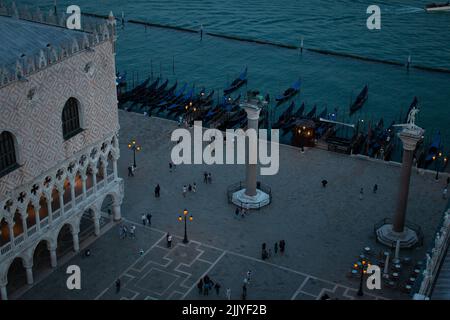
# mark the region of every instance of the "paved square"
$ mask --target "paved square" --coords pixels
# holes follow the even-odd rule
[[[245,167],[238,165],[201,165],[179,166],[170,173],[168,165],[173,144],[170,140],[170,134],[177,126],[173,122],[120,111],[121,133],[121,154],[119,169],[125,181],[125,197],[122,207],[123,223],[138,225],[137,238],[119,240],[117,226],[107,232],[91,245],[92,257],[83,260],[78,254],[67,263],[80,265],[83,273],[83,289],[78,292],[65,290],[65,264],[23,295],[23,299],[219,299],[224,299],[225,288],[230,287],[233,299],[239,299],[245,273],[250,269],[253,275],[248,290],[248,299],[316,299],[324,293],[340,299],[355,298],[359,280],[347,278],[349,270],[365,246],[370,246],[375,254],[386,248],[376,243],[373,228],[375,223],[386,217],[391,217],[394,209],[400,170],[397,166],[365,160],[311,148],[303,153],[288,146],[280,146],[280,170],[277,176],[265,176],[259,178],[273,189],[273,204],[259,211],[253,211],[243,219],[234,217],[234,206],[227,202],[226,190],[229,185],[245,178]],[[413,250],[401,250],[401,257],[422,258],[440,219],[446,203],[441,197],[442,181],[436,183],[432,175],[412,173],[407,219],[421,226],[425,236],[424,246]],[[219,297],[213,291],[206,297],[199,295],[196,284],[205,273],[221,284]],[[283,238],[287,244],[285,256],[275,255],[265,262],[260,259],[261,244],[265,242],[269,248]],[[136,177],[126,177],[127,168],[132,161],[132,153],[127,150],[127,142],[133,138],[143,147],[137,155]],[[410,299],[408,295],[395,290],[384,288],[364,295],[366,299],[385,298]],[[177,219],[185,207],[195,219],[187,224],[190,242],[186,245],[182,243],[184,227]],[[197,183],[197,193],[190,192],[185,199],[181,192],[183,185]],[[152,228],[142,226],[141,215],[148,212],[152,213]],[[203,184],[203,171],[212,172],[213,184]],[[166,246],[166,232],[174,235],[174,242],[171,249]],[[157,183],[161,185],[161,197],[155,199],[152,192]],[[113,283],[119,276],[122,280],[122,288],[117,294]],[[320,181],[325,178],[329,181],[327,188],[322,188]],[[377,195],[370,192],[376,182],[379,188]],[[361,186],[366,191],[361,201],[358,196]],[[139,255],[139,249],[144,249],[144,255]]]

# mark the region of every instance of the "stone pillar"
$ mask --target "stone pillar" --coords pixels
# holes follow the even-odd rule
[[[113,220],[116,221],[120,221],[121,219],[121,209],[120,204],[114,204],[113,207]]]
[[[246,189],[245,194],[248,196],[253,197],[257,194],[256,190],[257,184],[257,163],[251,165],[250,159],[256,159],[256,163],[257,161],[257,148],[251,148],[250,139],[246,137],[247,144],[247,148],[246,156],[247,160],[246,169]],[[258,135],[258,131],[260,108],[258,107],[246,106],[245,109],[247,116],[248,123],[247,127],[247,131],[254,131],[256,134],[256,138]]]
[[[84,201],[87,197],[87,190],[86,183],[87,177],[84,173],[81,177],[82,181],[82,197]]]
[[[64,198],[63,198],[65,191],[65,190],[63,186],[60,188],[58,188],[59,200],[60,204],[60,208],[61,216],[63,216],[65,215],[64,204]]]
[[[97,236],[101,235],[100,234],[100,216],[98,215],[94,215],[94,229],[95,227],[94,234]]]
[[[70,188],[71,196],[72,208],[75,208],[76,204],[75,187],[75,177],[72,177],[74,178],[70,180]]]
[[[14,220],[12,219],[9,223],[8,221],[9,232],[9,236],[12,249],[13,248],[15,247],[15,243],[14,228],[13,230],[14,224]]]
[[[47,205],[48,219],[49,225],[51,225],[53,221],[53,216],[52,203],[52,199],[50,194],[50,197],[46,197]]]
[[[56,248],[50,248],[49,251],[50,251],[51,265],[52,268],[56,268],[57,266],[57,261]]]
[[[39,231],[40,229],[40,208],[41,210],[40,204],[39,204],[34,205],[33,203],[33,205],[35,209],[35,216],[36,230]]]
[[[2,300],[4,301],[8,300],[7,290],[6,288],[7,284],[0,284],[0,295]]]
[[[93,169],[92,167],[92,171],[93,185],[94,193],[98,192],[97,191],[97,176],[98,170],[95,166]]]
[[[80,250],[79,245],[79,237],[78,232],[79,232],[78,230],[74,230],[73,232],[72,230],[73,243],[74,247],[74,251],[77,252]]]
[[[117,159],[115,158],[114,157],[113,163],[114,179],[116,180],[118,177]]]
[[[400,180],[396,209],[393,221],[393,231],[398,232],[403,232],[404,230],[406,216],[406,212],[408,199],[410,182],[411,171],[413,159],[413,154],[416,147],[421,138],[421,135],[419,136],[410,135],[403,131],[397,136],[402,140],[403,144],[403,150],[402,167],[401,171]]]
[[[29,265],[25,266],[27,280],[27,284],[30,285],[32,285],[34,283],[32,267],[34,266],[32,265]]]
[[[22,224],[23,231],[24,237],[24,239],[28,238],[28,232],[27,219],[28,215],[26,212],[23,214],[21,214]]]

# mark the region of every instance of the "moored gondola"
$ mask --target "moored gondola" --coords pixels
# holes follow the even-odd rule
[[[238,78],[237,78],[225,89],[224,90],[224,95],[228,95],[233,92],[240,88],[243,85],[247,83],[247,66],[241,73]]]
[[[368,98],[368,85],[365,85],[365,86],[359,94],[353,103],[351,104],[350,109],[350,114],[352,114],[358,110],[364,105]]]

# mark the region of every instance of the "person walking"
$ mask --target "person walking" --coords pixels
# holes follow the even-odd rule
[[[217,295],[219,295],[221,286],[217,281],[214,286],[214,288],[216,292]]]
[[[172,235],[168,235],[167,240],[168,248],[171,248],[172,244]]]
[[[130,177],[134,176],[133,169],[134,168],[130,165],[128,168],[128,177]]]
[[[203,279],[200,279],[197,285],[197,286],[200,296],[203,292],[203,284],[204,286],[203,282]]]
[[[278,252],[278,243],[277,241],[274,245],[274,254],[276,255]]]
[[[195,193],[196,193],[197,187],[195,182],[194,182],[192,187],[192,191]]]
[[[325,178],[324,180],[323,178],[322,183],[323,188],[326,188],[328,182]]]
[[[182,191],[183,196],[185,199],[187,191],[187,187],[188,186],[184,185]]]
[[[169,162],[169,171],[172,172],[173,165],[172,162]]]
[[[124,224],[123,228],[124,238],[126,238],[128,234],[128,229]]]
[[[206,172],[204,172],[204,181],[203,179],[204,183],[206,183],[207,185],[208,181],[208,173]]]
[[[378,185],[376,183],[373,188],[373,193],[376,194],[378,189]]]
[[[160,186],[158,183],[157,186],[156,186],[154,191],[156,199],[157,198],[161,197],[160,196]]]
[[[363,188],[360,188],[359,197],[360,201],[361,200],[363,199],[363,195],[364,191]]]
[[[212,174],[210,173],[208,173],[208,183],[211,184],[212,182]]]
[[[236,207],[235,212],[235,217],[238,218],[240,213],[240,211],[239,207]]]
[[[141,218],[142,220],[143,226],[146,226],[147,218],[145,214],[143,214]]]
[[[242,288],[242,300],[246,300],[247,294],[247,288],[245,283]]]
[[[285,251],[285,242],[284,240],[280,240],[279,244],[280,254],[283,255]]]
[[[149,212],[146,216],[149,228],[150,226],[151,228],[151,220],[152,216]]]
[[[121,280],[119,279],[117,279],[115,283],[116,291],[116,293],[119,293],[121,288]]]
[[[442,195],[443,199],[447,199],[448,190],[446,186],[443,190]]]
[[[192,192],[192,186],[193,185],[189,184],[188,189],[189,192]]]
[[[227,300],[231,300],[231,290],[232,289],[228,288],[226,290],[226,296]]]
[[[130,238],[134,239],[135,238],[135,234],[136,226],[132,225],[130,229]]]

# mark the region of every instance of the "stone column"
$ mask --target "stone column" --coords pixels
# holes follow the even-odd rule
[[[0,284],[0,295],[2,300],[4,301],[8,300],[7,289],[6,290],[7,283],[5,284],[1,283],[3,284]]]
[[[32,285],[34,283],[32,267],[33,267],[32,263],[31,265],[26,265],[25,268],[26,272],[27,282],[28,285]]]
[[[73,243],[74,247],[74,251],[77,252],[80,250],[79,245],[79,237],[78,232],[79,232],[78,230],[74,230],[73,232],[72,230]]]
[[[403,151],[402,168],[400,178],[400,182],[398,192],[396,209],[395,214],[393,220],[393,231],[400,233],[404,231],[405,222],[406,218],[406,214],[409,191],[411,171],[413,158],[413,154],[416,147],[422,136],[423,135],[413,135],[406,131],[401,131],[398,136],[402,140],[403,144]]]
[[[13,248],[15,247],[15,243],[14,228],[13,230],[14,224],[14,220],[12,219],[9,223],[8,221],[9,232],[9,236],[12,249]]]
[[[95,214],[93,218],[94,220],[94,228],[95,228],[94,232],[95,236],[99,236],[100,234],[100,215]]]
[[[46,197],[47,204],[47,208],[48,218],[49,225],[51,225],[53,221],[53,217],[52,202],[52,198],[50,194],[50,197]]]
[[[70,178],[70,188],[71,196],[72,208],[75,208],[76,204],[75,187],[75,178],[74,176],[71,180]]]
[[[59,200],[60,204],[60,208],[61,216],[63,216],[65,215],[64,204],[64,197],[65,190],[63,186],[60,187],[62,188],[58,188]]]
[[[40,229],[40,210],[41,208],[39,203],[35,205],[33,203],[33,205],[35,209],[35,216],[36,230],[39,231]]]
[[[256,196],[257,192],[256,190],[257,184],[257,164],[251,164],[249,159],[256,159],[257,163],[257,145],[254,149],[250,144],[250,138],[246,137],[247,144],[247,148],[246,156],[247,160],[246,169],[246,188],[245,195],[252,197]],[[256,138],[258,135],[258,131],[260,108],[256,106],[251,106],[249,105],[244,108],[247,114],[248,125],[247,126],[247,132],[252,131],[256,132]]]
[[[87,189],[86,185],[87,177],[84,173],[81,177],[82,181],[82,197],[84,201],[87,197]]]
[[[116,221],[120,221],[121,219],[121,209],[120,204],[114,204],[113,207],[113,220]]]
[[[21,214],[22,224],[23,231],[24,237],[24,239],[28,238],[28,232],[27,219],[28,215],[26,212],[23,214]]]
[[[113,163],[114,179],[116,180],[118,177],[117,159],[115,158],[114,157]]]
[[[93,184],[93,188],[95,194],[97,191],[97,176],[98,170],[95,166],[93,169],[92,167],[92,172]]]
[[[57,261],[56,248],[50,248],[49,251],[50,251],[51,265],[52,268],[56,268],[57,266]]]

